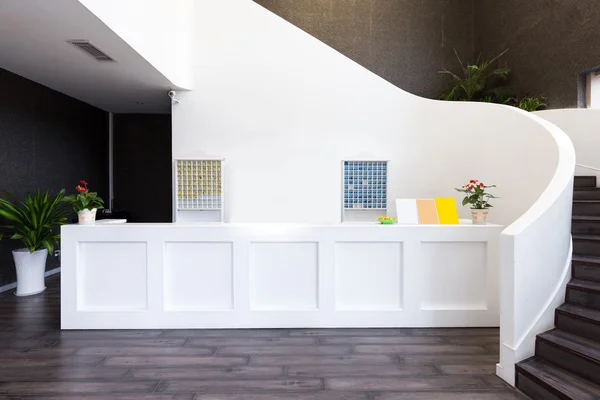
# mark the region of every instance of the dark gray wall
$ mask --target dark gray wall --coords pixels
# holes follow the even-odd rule
[[[515,92],[546,95],[550,108],[577,107],[577,80],[579,73],[600,65],[600,3],[596,0],[536,0],[532,1],[512,0],[476,0],[475,5],[475,51],[493,55],[507,48],[510,49],[504,59],[513,71],[511,86]]]
[[[455,70],[459,67],[452,49],[456,48],[464,62],[475,60],[480,53],[488,57],[495,56],[505,49],[510,49],[502,61],[513,70],[509,86],[515,94],[546,95],[551,108],[576,107],[578,98],[578,75],[585,71],[600,67],[600,46],[596,44],[600,31],[600,8],[597,0],[354,0],[254,0],[259,4],[295,25],[397,86],[414,94],[435,99],[448,82],[436,72],[443,68]]]
[[[81,178],[87,180],[93,189],[106,198],[108,192],[107,169],[107,113],[101,110],[6,71],[0,68],[0,189],[9,191],[19,198],[23,198],[26,193],[39,189],[55,192],[63,188],[72,193]],[[19,246],[19,241],[0,240],[0,286],[14,282],[16,279],[11,250]],[[50,256],[47,268],[51,269],[59,266],[54,258]]]
[[[473,0],[254,0],[259,4],[307,32],[393,84],[411,93],[426,97],[437,98],[446,85],[446,80],[437,72],[444,68],[455,68],[458,64],[454,51],[455,47],[465,62],[473,56],[473,39],[474,35],[473,16],[474,9]]]
[[[128,211],[128,221],[133,222],[172,222],[172,202],[171,115],[161,114],[115,114],[113,122],[114,152],[114,209]]]

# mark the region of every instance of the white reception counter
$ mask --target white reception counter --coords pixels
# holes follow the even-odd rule
[[[473,226],[346,224],[332,225],[260,224],[98,224],[93,226],[69,225],[62,227],[61,325],[63,329],[228,328],[420,327],[499,326],[499,238],[502,227],[497,225]]]

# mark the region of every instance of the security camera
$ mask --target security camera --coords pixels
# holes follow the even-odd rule
[[[179,103],[179,99],[178,101],[175,96],[176,96],[176,92],[172,90],[168,92],[168,96],[170,97],[173,102],[178,103]]]

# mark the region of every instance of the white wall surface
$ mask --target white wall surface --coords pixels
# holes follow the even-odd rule
[[[193,82],[190,67],[190,55],[192,44],[193,29],[192,20],[194,4],[194,0],[78,0],[167,78],[172,82],[174,87],[190,89]]]
[[[528,114],[510,107],[488,104],[439,102],[418,98],[397,88],[250,0],[197,0],[194,11],[195,34],[192,71],[196,90],[181,94],[181,104],[173,105],[173,158],[226,157],[226,222],[279,222],[334,223],[341,221],[341,159],[373,158],[390,160],[388,203],[391,215],[395,214],[394,199],[404,197],[460,196],[453,189],[471,178],[498,185],[497,194],[501,196],[490,215],[491,221],[507,225],[524,213],[545,189],[557,165],[558,155],[555,144],[545,129]],[[460,209],[460,216],[469,217],[468,209]]]
[[[539,119],[555,142],[559,158],[552,180],[539,198],[521,217],[502,232],[501,247],[500,291],[501,295],[500,362],[497,367],[497,374],[509,383],[514,384],[516,363],[533,355],[535,350],[535,340],[537,335],[554,327],[555,308],[564,302],[566,285],[570,278],[570,266],[572,250],[571,237],[571,220],[573,189],[573,177],[575,166],[575,151],[569,137],[557,127],[547,121]]]
[[[558,109],[556,110],[548,110],[536,112],[536,115],[549,121],[563,130],[569,137],[573,143],[577,158],[576,175],[582,175],[597,176],[600,182],[600,162],[600,109]],[[586,167],[594,168],[598,170],[591,169]]]

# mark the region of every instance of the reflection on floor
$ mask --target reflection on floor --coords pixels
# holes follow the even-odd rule
[[[526,399],[493,375],[498,358],[498,329],[361,329],[226,330],[130,331],[60,331],[60,277],[47,278],[48,290],[43,294],[27,298],[18,298],[11,293],[0,294],[0,399],[11,399],[176,400],[274,400],[278,399],[313,400],[486,400]]]

